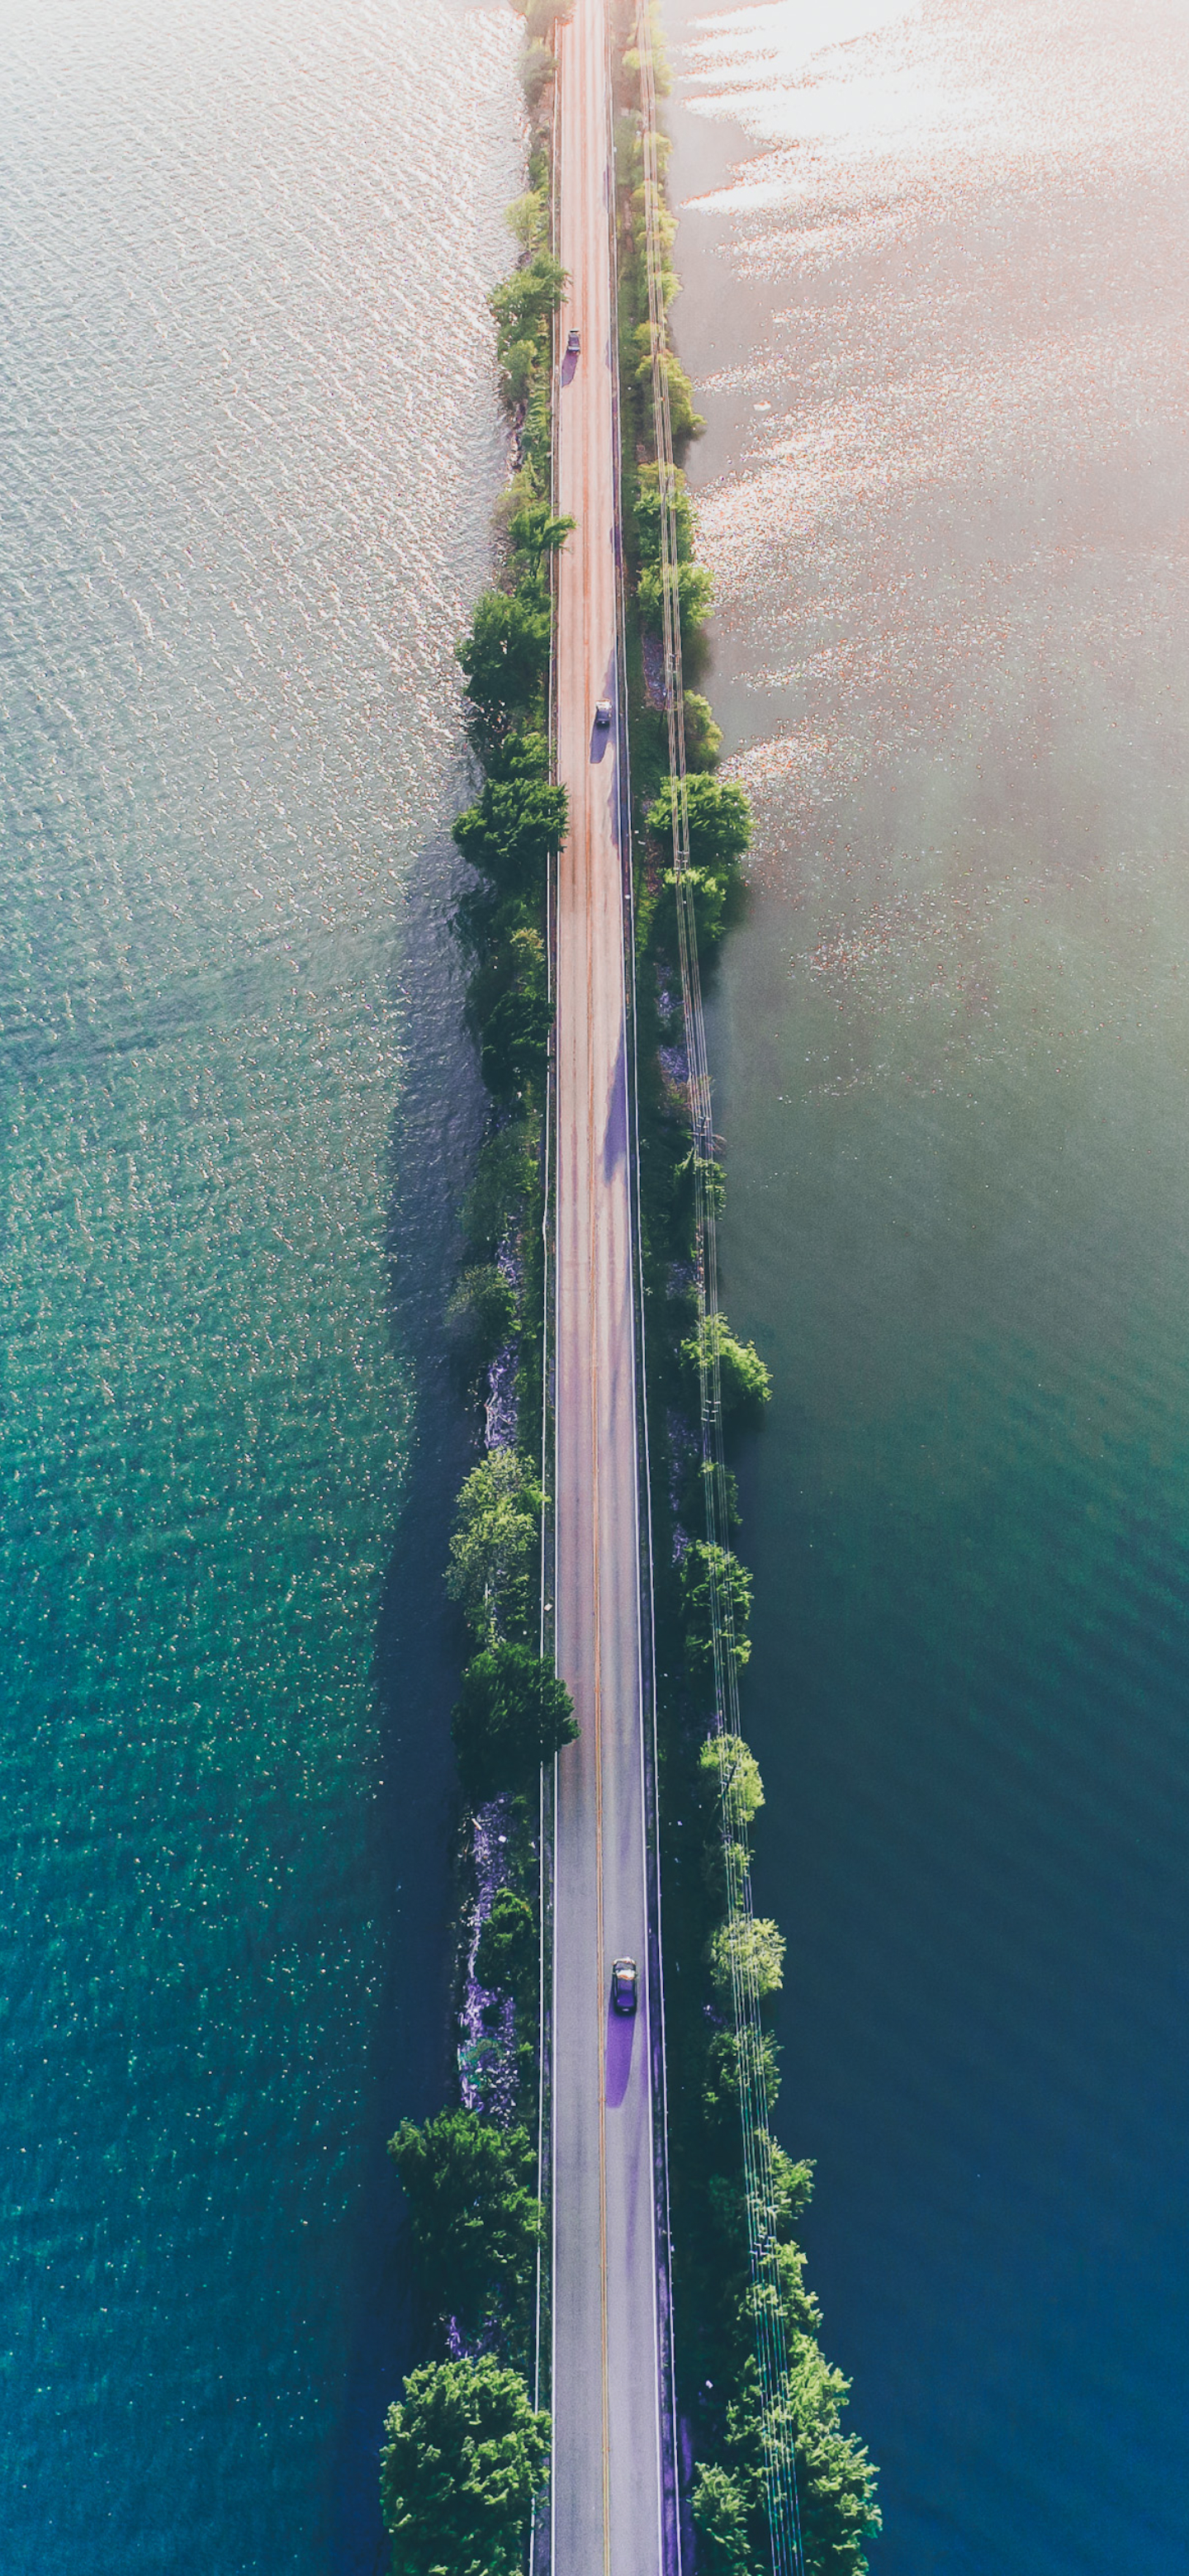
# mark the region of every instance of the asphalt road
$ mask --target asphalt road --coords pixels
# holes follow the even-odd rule
[[[650,2055],[634,1337],[621,857],[618,838],[619,723],[602,733],[593,722],[600,698],[617,707],[614,408],[611,357],[610,173],[605,0],[580,0],[560,37],[560,256],[570,280],[560,343],[577,324],[582,354],[562,364],[557,406],[558,507],[579,523],[560,557],[557,632],[558,776],[569,792],[570,831],[559,866],[557,937],[556,1470],[555,1620],[558,1668],[572,1691],[582,1736],[559,1757],[556,1805],[552,2112],[554,2163],[552,2568],[555,2576],[656,2576],[662,2561],[661,2421]],[[641,2003],[634,2021],[610,2015],[611,1960],[623,1954],[639,1962]]]

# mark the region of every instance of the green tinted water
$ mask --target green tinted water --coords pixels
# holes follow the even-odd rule
[[[1189,644],[1185,124],[1189,68],[1182,11],[945,0],[915,9],[775,3],[694,22],[678,134],[680,340],[710,426],[693,465],[720,599],[712,690],[757,814],[752,917],[727,950],[713,1038],[729,1186],[722,1258],[728,1307],[774,1368],[773,1416],[741,1479],[757,1601],[744,1711],[769,1787],[756,1889],[789,1932],[782,2134],[821,2160],[809,2245],[828,2349],[855,2378],[854,2419],[885,2471],[880,2576],[1170,2576],[1184,2561],[1187,1871],[1189,1826],[1189,1208],[1184,1166],[1189,1047]]]
[[[374,2454],[399,2321],[368,2311],[386,2227],[376,2174],[385,2127],[432,2082],[443,2008],[443,1692],[412,1712],[403,1699],[441,1627],[436,1571],[389,1575],[411,1494],[438,1550],[453,1454],[435,1415],[434,1332],[473,1095],[445,921],[460,734],[451,641],[485,569],[488,509],[502,474],[483,295],[508,253],[499,213],[517,178],[511,19],[462,9],[105,8],[8,11],[0,103],[6,385],[0,457],[0,692],[4,705],[0,1334],[3,1549],[6,2297],[6,2570],[303,2569],[374,2563]],[[430,1740],[400,1815],[383,1806],[385,1767],[414,1713]]]

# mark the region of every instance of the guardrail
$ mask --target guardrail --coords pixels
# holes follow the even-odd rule
[[[667,343],[654,64],[649,0],[641,0],[637,21],[641,87],[645,214],[654,432],[661,502],[663,640],[673,823],[673,858],[695,1186],[695,1254],[699,1320],[701,1418],[717,1734],[739,1733],[737,1645],[731,1596],[720,1578],[719,1550],[726,1551],[730,1536],[717,1337],[713,1328],[718,1311],[715,1137],[690,868],[679,581],[676,477],[666,365]],[[721,1823],[728,1906],[733,2014],[738,2056],[752,2306],[764,2413],[764,2465],[774,2576],[804,2576],[772,2167],[772,2146],[758,1979],[746,1936],[753,1914],[746,1823],[728,1764],[720,1765]]]

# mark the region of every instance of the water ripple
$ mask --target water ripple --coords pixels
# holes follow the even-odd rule
[[[361,2298],[361,2209],[391,2103],[372,2089],[395,1895],[377,1830],[382,1748],[376,1630],[423,1405],[423,1345],[389,1314],[390,1257],[434,1235],[459,1066],[438,1090],[438,1130],[391,1213],[393,1123],[427,1042],[407,994],[432,990],[457,1057],[458,1001],[436,957],[450,891],[440,832],[459,788],[458,690],[450,642],[485,567],[485,505],[503,473],[484,292],[509,252],[500,211],[515,182],[514,21],[499,9],[149,6],[68,0],[50,16],[15,0],[0,75],[0,693],[4,744],[0,788],[0,1456],[3,1468],[6,2133],[5,2569],[109,2576],[200,2563],[219,2576],[364,2564],[374,2556],[376,2393],[346,2500],[339,2488]]]

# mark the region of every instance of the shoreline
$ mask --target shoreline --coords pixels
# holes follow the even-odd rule
[[[703,674],[711,582],[696,558],[692,505],[676,458],[700,426],[666,321],[676,287],[654,94],[654,22],[611,0],[619,429],[623,495],[621,631],[632,753],[623,785],[627,887],[639,1338],[650,1368],[638,1391],[638,1441],[650,1491],[647,1560],[658,1925],[680,2053],[666,2102],[676,2291],[671,2325],[682,2488],[672,2555],[727,2570],[770,2556],[778,2576],[866,2570],[865,2542],[879,2527],[871,2463],[838,2422],[847,2384],[823,2362],[793,2226],[813,2183],[772,2138],[768,2111],[779,2081],[768,2013],[782,1976],[783,1937],[750,1911],[749,1829],[764,1792],[738,1722],[737,1679],[746,1662],[750,1580],[733,1547],[739,1512],[729,1455],[760,1422],[771,1384],[757,1352],[734,1339],[717,1303],[715,1227],[723,1196],[700,1011],[700,974],[743,909],[750,816],[740,789],[715,779],[721,738],[705,699],[681,680]],[[546,2497],[547,2179],[552,1752],[574,1726],[558,1684],[535,1763],[509,1737],[500,1674],[543,1705],[552,1670],[550,1427],[553,890],[566,810],[555,777],[552,633],[556,559],[572,524],[556,517],[551,405],[562,278],[556,254],[556,132],[551,0],[529,0],[522,69],[528,118],[525,193],[508,212],[521,258],[492,298],[510,443],[501,564],[460,647],[480,794],[453,829],[477,876],[455,923],[471,965],[467,1009],[491,1103],[464,1223],[469,1251],[449,1304],[463,1379],[484,1426],[476,1467],[463,1484],[448,1581],[477,1643],[453,1724],[464,1775],[457,1844],[454,2104],[416,2133],[406,2121],[393,2142],[418,2237],[426,2360],[389,2413],[383,2478],[388,2525],[418,2513],[414,2411],[431,2400],[502,2407],[520,2478],[500,2540],[484,2526],[491,2567],[511,2565]],[[451,2252],[439,2195],[457,2157],[485,2157],[490,2223],[518,2207],[518,2266],[465,2317],[443,2302]],[[494,1557],[481,1532],[501,1514],[519,1527],[510,1573],[506,1529]],[[429,2162],[440,2200],[419,2222],[415,2180]],[[485,1700],[488,1747],[481,1760],[467,1693]]]

